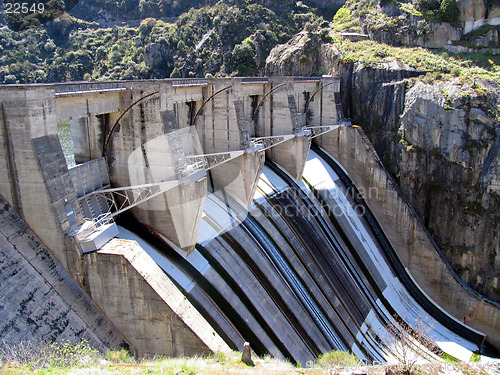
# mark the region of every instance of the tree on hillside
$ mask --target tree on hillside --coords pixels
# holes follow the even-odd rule
[[[232,57],[234,64],[237,68],[237,74],[240,76],[247,75],[254,71],[256,67],[255,60],[255,51],[252,45],[253,43],[248,41],[244,41],[244,42],[235,46],[232,52]]]
[[[453,23],[457,22],[459,18],[460,14],[460,9],[458,5],[456,0],[443,0],[440,6],[439,11],[439,15],[442,20],[446,22]]]
[[[418,10],[423,11],[435,11],[439,9],[440,7],[440,0],[413,0],[413,4]]]

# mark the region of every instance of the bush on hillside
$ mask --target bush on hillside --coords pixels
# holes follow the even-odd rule
[[[443,0],[441,4],[439,9],[439,13],[440,19],[446,22],[453,23],[457,22],[459,18],[460,14],[460,9],[458,5],[456,0]]]
[[[340,24],[348,22],[352,20],[352,17],[349,10],[344,7],[341,7],[337,12],[334,17],[333,20],[335,23]]]
[[[440,6],[440,0],[413,0],[413,4],[417,10],[422,11],[434,11],[439,10]]]

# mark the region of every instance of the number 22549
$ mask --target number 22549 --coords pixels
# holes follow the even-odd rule
[[[39,13],[43,13],[45,10],[45,5],[42,3],[35,3],[31,4],[27,3],[8,2],[4,3],[4,5],[6,14],[16,14]]]

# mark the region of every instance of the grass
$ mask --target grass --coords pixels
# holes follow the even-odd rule
[[[422,17],[423,19],[424,15],[420,11],[416,9],[414,5],[411,3],[402,3],[400,7],[400,10],[418,17]]]
[[[359,359],[353,354],[335,350],[330,352],[325,353],[319,356],[317,361],[319,365],[329,368],[335,366],[355,366],[359,363]]]
[[[446,363],[459,363],[460,361],[454,357],[451,356],[445,353],[443,353],[441,357]]]
[[[471,81],[475,78],[481,78],[492,79],[500,83],[500,56],[483,54],[469,53],[455,54],[442,50],[434,51],[419,47],[395,47],[370,40],[355,42],[345,40],[338,46],[344,54],[343,62],[354,62],[358,61],[362,63],[366,66],[394,59],[398,60],[413,68],[424,71],[431,75],[432,80],[438,79],[444,80],[456,77]]]
[[[91,375],[95,374],[106,375],[122,374],[127,375],[147,374],[178,375],[193,375],[197,374],[212,375],[246,374],[251,375],[281,375],[296,374],[321,375],[332,374],[334,368],[347,369],[348,373],[359,371],[360,362],[356,356],[350,353],[338,351],[332,351],[319,356],[317,361],[308,362],[304,368],[302,364],[294,365],[288,361],[273,358],[269,355],[261,358],[253,358],[255,366],[249,366],[241,362],[241,352],[224,353],[220,352],[204,357],[172,358],[161,356],[139,360],[132,357],[125,349],[117,350],[111,350],[102,355],[85,343],[74,345],[64,343],[45,345],[34,345],[20,344],[7,347],[0,347],[0,375],[23,375],[27,374],[46,375]],[[450,356],[445,355],[442,363],[433,363],[430,367],[442,369],[450,363],[460,369],[462,374],[469,375],[477,374],[474,361],[479,359],[474,357],[470,363],[460,363]],[[372,375],[387,373],[388,369],[394,369],[394,365],[380,365],[376,366],[363,366],[363,372]],[[439,373],[427,367],[417,368],[418,374]],[[498,363],[493,370],[500,370]]]

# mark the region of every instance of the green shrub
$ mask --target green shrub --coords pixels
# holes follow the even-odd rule
[[[350,11],[344,7],[341,7],[337,12],[334,17],[333,19],[334,23],[339,24],[345,23],[351,21],[352,21],[352,17]]]
[[[422,11],[434,11],[439,9],[440,7],[440,1],[438,0],[413,0],[413,4],[417,10]]]
[[[446,353],[443,353],[441,356],[442,359],[447,363],[456,363],[460,362],[459,360],[454,357],[453,357]]]
[[[439,16],[441,20],[447,22],[451,23],[455,23],[458,21],[460,14],[460,8],[459,8],[456,0],[443,0],[440,6],[439,11]]]
[[[6,75],[4,78],[4,83],[7,84],[13,84],[17,83],[17,80],[15,75]]]
[[[108,350],[106,353],[106,359],[107,359],[112,362],[117,363],[130,363],[134,362],[134,358],[130,355],[129,351],[123,348],[119,350]]]
[[[346,352],[339,351],[333,350],[333,351],[325,353],[319,356],[316,362],[321,365],[326,367],[337,366],[353,366],[358,364],[359,362],[358,358],[353,354]]]
[[[255,59],[255,52],[252,46],[253,42],[249,43],[248,41],[244,41],[244,42],[235,46],[232,52],[232,58],[233,62],[237,67],[237,75],[241,76],[245,76],[252,72],[256,68]]]
[[[481,358],[481,355],[476,353],[474,353],[471,358],[470,361],[473,362],[480,362]]]
[[[230,359],[227,353],[223,352],[216,352],[209,356],[209,360],[210,359],[218,363],[225,364],[229,362],[230,360]]]
[[[54,367],[61,368],[65,368],[87,366],[98,361],[98,352],[89,345],[85,340],[79,343],[73,344],[66,342],[54,343],[50,344],[26,342],[20,342],[8,345],[3,342],[0,348],[0,357],[5,362],[13,362],[33,370]]]
[[[180,78],[181,76],[181,74],[178,68],[179,67],[175,67],[170,75],[170,78]]]

